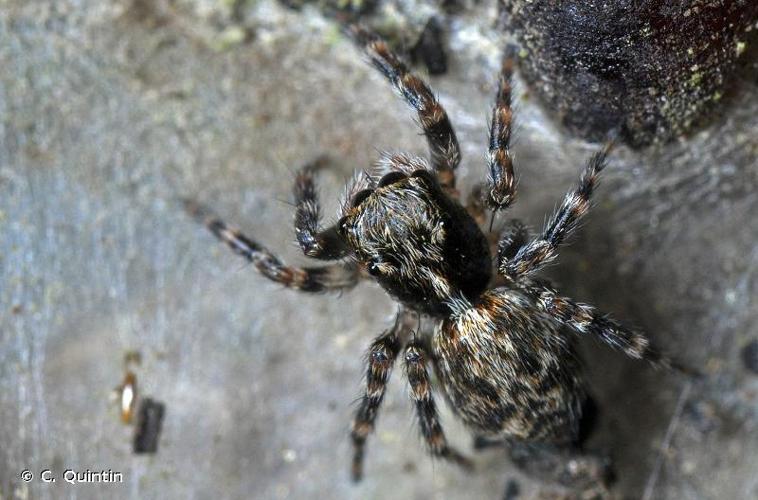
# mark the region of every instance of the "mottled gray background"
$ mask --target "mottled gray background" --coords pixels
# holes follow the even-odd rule
[[[470,475],[425,457],[402,379],[395,374],[368,455],[364,482],[350,484],[348,426],[363,374],[362,355],[370,340],[389,324],[395,307],[377,287],[367,284],[344,296],[302,296],[265,281],[185,216],[175,199],[186,194],[205,202],[295,264],[305,261],[294,246],[289,195],[293,169],[325,151],[335,158],[335,168],[320,178],[330,214],[337,193],[353,169],[367,167],[380,149],[426,152],[408,111],[333,26],[313,10],[291,12],[268,0],[240,3],[205,0],[168,2],[0,0],[0,498],[501,498],[507,479],[518,480],[524,499],[551,489],[516,472],[500,449],[476,454],[477,471]],[[609,451],[616,461],[619,497],[675,499],[750,499],[758,497],[758,377],[743,366],[739,350],[758,335],[758,166],[758,97],[755,78],[745,78],[705,128],[665,148],[634,153],[623,147],[616,152],[587,224],[548,274],[569,295],[592,302],[628,322],[644,326],[658,343],[708,375],[690,388],[682,412],[674,414],[685,380],[655,371],[592,343],[582,346],[602,419],[592,445]],[[460,183],[465,189],[483,176],[486,122],[501,39],[493,28],[495,5],[485,1],[450,19],[450,72],[431,81],[455,123],[465,155]],[[520,93],[515,150],[521,197],[512,212],[536,228],[577,176],[584,159],[597,147],[564,135],[527,93]],[[168,407],[158,455],[137,457],[131,453],[132,428],[120,423],[108,397],[123,376],[123,355],[138,349],[144,358],[137,370],[141,392],[164,401]],[[125,484],[83,485],[24,483],[18,475],[24,469],[111,469],[124,473]],[[470,438],[445,409],[445,427],[452,441],[470,452]],[[401,3],[399,8],[420,16],[434,7]]]

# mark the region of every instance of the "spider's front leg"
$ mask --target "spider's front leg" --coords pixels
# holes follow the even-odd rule
[[[491,119],[489,139],[488,162],[489,173],[484,201],[493,212],[493,220],[496,212],[505,209],[515,200],[516,192],[516,182],[514,174],[512,157],[510,151],[510,143],[512,127],[513,111],[511,106],[512,98],[512,77],[514,62],[510,49],[504,56],[499,83]]]
[[[319,226],[320,219],[320,210],[314,180],[315,172],[324,166],[328,159],[322,157],[302,167],[296,176],[293,192],[296,206],[294,222],[297,240],[305,255],[312,258],[324,260],[333,260],[341,258],[347,255],[349,250],[345,242],[339,234],[335,225],[322,230]]]
[[[398,313],[393,327],[376,338],[372,343],[367,356],[368,365],[366,373],[366,388],[360,404],[355,414],[352,427],[351,436],[354,451],[351,474],[354,481],[359,481],[362,477],[365,443],[368,436],[374,429],[376,418],[384,396],[394,362],[412,326],[415,316],[411,313],[401,309]]]
[[[236,253],[242,256],[252,263],[263,276],[284,286],[306,292],[319,292],[331,290],[342,290],[354,287],[360,279],[360,270],[353,264],[339,264],[317,267],[302,267],[288,266],[260,244],[228,225],[203,206],[191,200],[184,200],[185,210],[199,222],[203,224],[220,240],[225,243]]]
[[[432,455],[446,459],[467,469],[471,469],[473,465],[471,461],[455,449],[449,446],[441,425],[432,394],[432,386],[426,367],[427,350],[418,342],[414,341],[407,346],[405,353],[405,363],[406,373],[411,389],[411,396],[415,404],[420,427],[422,435],[427,443],[429,451]]]
[[[455,170],[460,162],[461,156],[458,140],[446,112],[429,87],[423,80],[409,70],[405,63],[376,35],[357,25],[351,25],[348,31],[357,44],[364,50],[373,66],[379,70],[389,81],[397,92],[417,113],[419,121],[428,142],[432,164],[440,183],[448,193],[458,197],[455,188]]]
[[[489,234],[491,235],[492,227],[496,213],[509,207],[516,198],[516,183],[510,146],[513,119],[512,100],[512,78],[514,63],[512,49],[508,48],[503,58],[498,86],[490,122],[488,157],[488,175],[486,183],[479,183],[472,190],[466,204],[467,210],[480,226],[484,226],[487,217],[486,210],[492,211],[489,221]]]

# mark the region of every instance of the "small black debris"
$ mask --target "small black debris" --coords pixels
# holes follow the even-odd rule
[[[447,69],[447,58],[443,40],[444,36],[443,29],[438,19],[432,16],[428,21],[418,41],[411,51],[411,55],[414,61],[420,61],[424,63],[428,71],[432,75],[440,75],[446,73]]]
[[[162,402],[155,401],[150,398],[143,398],[140,405],[135,433],[133,450],[135,454],[148,453],[156,453],[158,448],[158,443],[162,427],[162,423],[166,406]]]
[[[741,353],[743,362],[746,368],[753,373],[758,374],[758,340],[753,340],[744,347],[743,348]]]
[[[376,0],[278,0],[282,5],[292,10],[299,11],[305,6],[309,4],[315,5],[321,12],[327,16],[336,18],[342,21],[358,21],[361,16],[369,14],[375,10],[379,2]]]
[[[518,483],[514,480],[510,479],[506,484],[503,500],[515,500],[519,497],[520,493],[520,488]]]

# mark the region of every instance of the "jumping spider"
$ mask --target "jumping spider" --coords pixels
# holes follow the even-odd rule
[[[373,64],[390,82],[398,94],[415,110],[429,146],[430,161],[400,154],[384,156],[370,173],[360,172],[347,187],[337,224],[322,229],[313,175],[322,162],[310,164],[297,173],[294,189],[296,203],[294,223],[298,243],[307,257],[340,262],[318,267],[293,267],[285,264],[257,242],[238,232],[192,201],[187,203],[188,210],[233,250],[249,260],[266,278],[303,292],[346,290],[370,276],[401,304],[394,326],[375,338],[368,351],[365,391],[354,417],[351,434],[354,450],[352,476],[360,479],[366,438],[373,430],[393,364],[401,350],[421,431],[431,454],[469,467],[470,461],[448,444],[438,417],[427,365],[431,365],[458,418],[478,437],[515,443],[545,443],[559,449],[576,444],[586,391],[571,338],[564,333],[564,328],[596,337],[633,358],[644,359],[658,366],[671,366],[670,360],[654,351],[643,333],[629,329],[587,304],[577,303],[534,277],[539,270],[556,257],[558,248],[588,209],[599,172],[606,166],[607,148],[591,156],[575,189],[567,194],[540,235],[530,241],[524,226],[514,220],[493,245],[480,227],[486,225],[486,208],[496,212],[506,209],[515,200],[516,186],[510,150],[512,58],[505,56],[491,119],[487,182],[476,189],[465,206],[460,203],[454,175],[461,158],[458,142],[447,114],[426,83],[412,73],[381,39],[356,26],[347,30]],[[417,339],[414,328],[421,315],[432,319],[436,326],[430,339]],[[496,252],[495,273],[491,254]]]

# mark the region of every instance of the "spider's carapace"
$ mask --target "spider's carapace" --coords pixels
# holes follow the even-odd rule
[[[488,241],[475,221],[460,204],[446,195],[431,171],[420,168],[408,176],[397,171],[386,174],[379,182],[377,189],[361,191],[351,203],[355,206],[340,220],[339,229],[357,258],[384,289],[405,306],[418,312],[437,316],[450,314],[450,300],[457,294],[473,302],[487,288],[492,274],[492,264]]]

